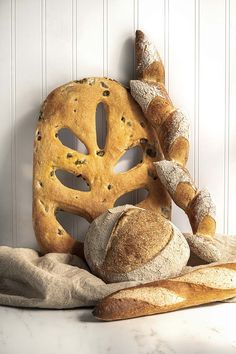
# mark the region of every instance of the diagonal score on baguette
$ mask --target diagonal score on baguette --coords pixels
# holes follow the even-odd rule
[[[154,162],[158,176],[163,185],[167,190],[175,203],[184,210],[188,217],[192,228],[193,234],[199,234],[203,236],[214,236],[216,228],[215,213],[215,205],[208,190],[204,189],[199,191],[195,185],[188,170],[174,161],[162,160],[163,161]]]
[[[216,263],[209,265],[203,265],[195,268],[179,277],[171,279],[148,283],[121,290],[110,295],[103,299],[95,308],[93,312],[94,316],[99,319],[107,321],[132,318],[137,317],[161,313],[177,310],[183,308],[191,307],[223,300],[236,296],[236,262],[227,263]]]
[[[130,82],[131,94],[141,107],[145,115],[145,116],[157,132],[162,150],[166,159],[174,160],[178,162],[182,165],[186,164],[188,158],[189,148],[189,122],[185,115],[178,109],[176,109],[172,103],[165,86],[164,83],[165,70],[159,54],[154,45],[148,39],[142,31],[138,30],[136,34],[135,50],[136,54],[136,70],[138,80],[131,80]]]

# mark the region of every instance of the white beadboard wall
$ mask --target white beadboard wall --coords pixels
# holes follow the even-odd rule
[[[199,188],[208,187],[215,201],[217,208],[217,232],[236,234],[235,200],[236,191],[236,65],[236,1],[228,0],[0,0],[0,94],[1,116],[0,143],[0,244],[18,247],[37,247],[33,233],[31,212],[32,198],[32,154],[33,138],[41,102],[52,89],[70,80],[91,76],[108,76],[124,83],[135,77],[134,62],[134,33],[137,28],[142,29],[155,43],[164,61],[166,70],[166,83],[171,97],[176,106],[182,108],[188,116],[191,124],[191,148],[188,166]],[[62,216],[63,221],[76,237],[80,237],[80,230],[86,230],[87,223],[76,217]],[[174,207],[173,220],[183,232],[190,230],[189,223],[183,212]],[[104,136],[104,123],[101,123],[100,132]],[[139,196],[135,192],[130,203]],[[123,164],[129,163],[124,159]]]

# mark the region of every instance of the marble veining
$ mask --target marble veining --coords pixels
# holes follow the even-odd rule
[[[218,303],[164,314],[122,321],[108,322],[99,322],[91,315],[91,309],[57,310],[22,309],[0,306],[0,354],[39,354],[43,353],[50,354],[74,354],[79,352],[85,354],[118,354],[126,352],[130,354],[219,354],[223,353],[236,354],[236,339],[234,326],[232,326],[232,320],[236,315],[236,306],[232,303]]]

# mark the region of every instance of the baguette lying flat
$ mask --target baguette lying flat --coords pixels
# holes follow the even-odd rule
[[[179,277],[171,279],[148,283],[125,289],[120,290],[104,298],[94,309],[93,314],[96,318],[107,321],[125,319],[155,314],[162,313],[199,305],[228,299],[236,296],[236,261],[229,263],[214,263],[193,268],[188,272]]]

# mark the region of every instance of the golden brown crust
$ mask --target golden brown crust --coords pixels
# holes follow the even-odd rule
[[[206,190],[200,190],[195,196],[189,204],[185,211],[188,216],[190,223],[192,228],[193,234],[204,236],[214,236],[216,231],[215,210],[215,206],[208,191]]]
[[[177,186],[175,193],[174,198],[173,198],[175,202],[178,206],[184,210],[186,210],[187,207],[194,197],[195,197],[196,193],[196,189],[194,188],[193,188],[192,184],[185,182],[180,182]]]
[[[189,142],[186,138],[180,137],[176,139],[175,140],[170,147],[168,153],[166,154],[170,160],[177,161],[183,166],[185,166],[187,162],[189,154]]]
[[[146,116],[149,121],[155,129],[159,132],[159,127],[163,124],[170,114],[176,110],[172,103],[170,98],[166,90],[165,86],[161,83],[157,83],[156,85],[158,89],[161,93],[161,96],[158,96],[153,99],[152,100],[148,106]]]
[[[165,73],[164,66],[158,53],[155,47],[148,40],[143,32],[137,29],[136,34],[135,44],[136,52],[136,60],[137,76],[139,80],[144,80],[156,82],[160,82],[165,83]]]
[[[154,132],[145,119],[139,107],[125,88],[113,80],[105,78],[90,78],[79,81],[70,82],[56,89],[48,96],[43,105],[35,135],[34,152],[33,197],[33,220],[35,232],[38,242],[44,252],[70,252],[82,255],[83,249],[82,243],[75,240],[66,232],[56,219],[55,212],[59,209],[82,216],[91,221],[107,209],[112,207],[119,196],[139,188],[147,188],[149,192],[148,197],[140,203],[141,207],[157,211],[169,218],[171,205],[170,199],[156,175],[153,161],[161,159],[163,155],[161,151]],[[138,145],[143,149],[143,161],[129,171],[117,174],[112,170],[126,150]],[[108,128],[106,145],[101,155],[97,144],[96,135],[95,117],[96,107],[100,102],[104,103],[108,116],[107,124]],[[89,183],[91,191],[85,192],[72,189],[65,186],[58,180],[55,174],[57,169],[65,170],[75,175],[82,175]],[[87,146],[88,156],[63,145],[58,138],[58,130],[67,127]]]
[[[118,291],[104,298],[95,308],[93,312],[94,316],[105,321],[125,319],[168,312],[180,309],[223,300],[236,296],[236,286],[232,286],[230,280],[234,272],[236,272],[236,262],[211,265],[202,265],[189,273],[173,279],[163,280],[157,282],[153,282],[121,290]],[[218,287],[219,280],[228,272],[228,279],[225,285]],[[209,281],[207,278],[202,280],[201,279],[202,270],[207,270],[209,277]]]
[[[113,230],[109,242],[112,246],[107,252],[105,260],[103,264],[103,269],[105,272],[111,271],[115,273],[124,272],[124,273],[129,272],[137,268],[142,266],[158,255],[160,251],[164,248],[171,238],[173,230],[170,223],[158,213],[151,211],[135,209],[129,209],[121,216]]]
[[[175,283],[175,290],[178,294],[181,290],[181,294],[191,299],[180,304],[175,304],[161,307],[150,304],[144,301],[132,299],[105,299],[94,308],[93,315],[97,318],[106,321],[120,320],[163,313],[174,311],[179,309],[192,307],[200,305],[224,300],[236,296],[236,289],[229,289],[225,290],[219,289],[213,289],[206,287],[193,284]],[[172,288],[173,284],[167,281],[163,285],[163,286]]]
[[[157,172],[159,178],[176,204],[185,211],[188,216],[193,232],[193,234],[197,234],[207,236],[214,236],[216,227],[215,216],[215,206],[208,191],[206,190],[202,190],[198,191],[194,183],[188,170],[176,162],[167,160],[163,160],[159,162],[154,162]]]
[[[216,227],[216,223],[215,219],[208,215],[205,216],[199,224],[196,223],[195,218],[192,213],[188,213],[188,215],[192,228],[193,234],[209,237],[209,236],[213,236],[215,235]]]

